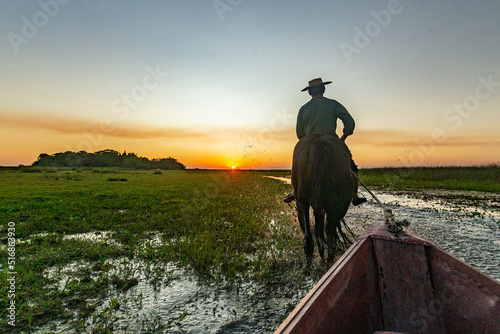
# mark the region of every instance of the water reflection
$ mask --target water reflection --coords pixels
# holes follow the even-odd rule
[[[151,268],[152,264],[138,259],[114,259],[107,262],[113,269],[108,274],[135,278],[138,283],[124,292],[110,291],[105,299],[101,300],[97,310],[97,314],[106,314],[117,302],[121,306],[114,311],[115,332],[167,331],[174,333],[272,333],[280,321],[290,312],[312,287],[319,277],[302,280],[300,286],[285,285],[273,287],[272,291],[251,282],[243,283],[238,290],[227,289],[203,280],[188,268],[182,268],[173,263],[153,264],[162,268]],[[500,252],[500,194],[439,191],[411,192],[374,192],[381,201],[392,210],[397,219],[407,219],[411,223],[410,227],[415,233],[437,245],[453,255],[494,278],[500,280],[499,256]],[[358,236],[372,222],[383,219],[383,211],[368,194],[362,193],[370,200],[366,204],[356,207],[351,207],[346,217],[347,223]],[[59,277],[58,290],[64,290],[68,277],[93,264],[76,262],[62,268],[48,270],[44,275]],[[69,239],[74,238],[97,242],[113,242],[109,232],[64,236]],[[137,248],[161,246],[163,238],[160,233],[152,232]],[[68,333],[74,332],[72,324],[55,321],[37,331],[42,332],[55,326],[56,331]],[[99,322],[90,316],[85,322],[86,329],[93,331]],[[152,272],[162,273],[158,281],[152,278]],[[276,228],[274,221],[269,221],[270,227]]]

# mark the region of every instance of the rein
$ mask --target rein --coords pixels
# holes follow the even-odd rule
[[[396,238],[397,237],[399,232],[403,230],[401,226],[398,222],[396,222],[394,215],[391,210],[386,207],[376,196],[360,179],[353,171],[352,174],[369,193],[376,201],[383,210],[385,221],[389,226],[389,231],[395,234]]]

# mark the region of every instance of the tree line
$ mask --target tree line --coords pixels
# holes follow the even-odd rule
[[[51,155],[44,153],[40,154],[32,166],[43,167],[120,167],[130,169],[152,169],[179,170],[187,168],[181,163],[171,157],[167,158],[151,159],[137,156],[135,153],[119,152],[111,149],[107,149],[91,153],[85,151],[75,152],[70,151],[57,153]]]

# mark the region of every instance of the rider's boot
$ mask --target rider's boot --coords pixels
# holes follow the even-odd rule
[[[285,196],[284,201],[286,203],[290,203],[295,200],[295,194],[293,190],[292,192]]]

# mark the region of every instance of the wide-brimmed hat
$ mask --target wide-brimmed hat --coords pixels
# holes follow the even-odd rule
[[[332,83],[332,81],[329,81],[323,82],[321,78],[316,78],[314,79],[313,79],[308,82],[308,86],[301,90],[302,92],[307,91],[310,87],[318,85],[326,85]]]

